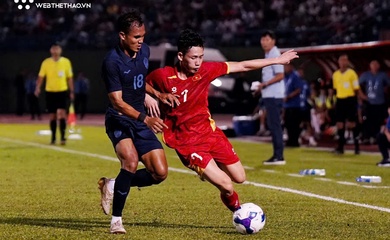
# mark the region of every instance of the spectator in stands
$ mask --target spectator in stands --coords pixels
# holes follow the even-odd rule
[[[363,90],[364,88],[363,99],[367,101],[365,101],[365,110],[367,133],[367,139],[363,139],[374,144],[373,142],[380,130],[381,125],[384,123],[387,116],[386,105],[386,98],[385,93],[387,89],[390,85],[390,80],[385,72],[380,71],[380,64],[378,60],[372,60],[369,66],[370,70],[363,73],[360,77],[359,82]]]
[[[117,0],[112,2],[105,0],[94,0],[92,9],[52,9],[48,12],[38,8],[32,8],[25,12],[21,12],[11,0],[8,4],[0,5],[3,14],[0,15],[0,41],[8,40],[7,43],[13,44],[17,47],[24,47],[35,43],[12,41],[16,35],[30,36],[38,43],[48,37],[62,36],[68,44],[73,44],[78,47],[91,47],[105,48],[115,40],[116,34],[113,28],[114,19],[122,12],[126,12],[130,6],[144,11],[148,19],[147,25],[153,33],[150,43],[156,43],[161,39],[168,36],[170,43],[174,42],[174,29],[189,27],[201,29],[206,36],[209,44],[213,43],[235,45],[253,45],[257,43],[256,34],[263,28],[276,28],[287,33],[294,29],[294,34],[287,34],[278,44],[303,45],[314,45],[334,43],[357,42],[372,40],[377,40],[378,36],[377,30],[379,25],[387,26],[386,22],[387,10],[390,6],[384,1],[375,3],[371,0],[362,0],[357,3],[353,0],[337,1],[322,1],[306,0],[288,1],[284,0],[262,1],[217,0],[213,1],[196,0],[186,1],[182,0],[166,1],[133,1]],[[355,19],[365,19],[362,27],[357,28],[351,27],[362,23]],[[214,31],[217,27],[221,31]],[[349,26],[354,31],[348,30]]]

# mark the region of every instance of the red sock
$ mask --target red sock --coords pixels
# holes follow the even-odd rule
[[[224,194],[221,193],[221,199],[223,203],[224,203],[227,208],[233,212],[235,211],[239,208],[240,204],[238,194],[234,191],[232,195],[228,196]]]

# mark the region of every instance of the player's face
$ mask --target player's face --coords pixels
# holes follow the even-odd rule
[[[378,61],[374,60],[370,62],[370,70],[373,72],[378,72],[378,71],[380,67],[380,65]]]
[[[260,42],[262,47],[265,52],[267,52],[271,50],[275,45],[275,39],[273,39],[269,36],[267,35],[263,37],[262,36]]]
[[[185,72],[191,74],[191,75],[196,73],[199,69],[203,61],[204,53],[204,48],[202,47],[193,47],[188,50],[186,54],[184,56],[180,51],[178,54],[179,61],[181,62],[181,66]]]
[[[57,58],[61,56],[62,50],[62,48],[60,46],[56,45],[55,45],[51,47],[50,50],[51,55],[53,58]]]
[[[342,69],[348,68],[349,65],[349,61],[347,56],[345,55],[341,56],[340,56],[338,60],[339,67]]]
[[[130,55],[132,55],[131,52],[136,53],[140,50],[146,33],[145,26],[145,25],[140,26],[134,25],[133,25],[129,27],[129,31],[126,35],[123,31],[119,33],[121,43],[126,52]]]

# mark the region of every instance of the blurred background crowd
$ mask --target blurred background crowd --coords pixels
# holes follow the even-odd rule
[[[258,37],[261,31],[268,28],[276,30],[279,47],[311,46],[315,45],[360,42],[378,40],[390,25],[390,0],[298,0],[294,1],[280,0],[216,0],[212,1],[200,0],[100,0],[34,1],[38,2],[61,2],[92,3],[92,9],[54,9],[32,8],[28,10],[18,10],[13,0],[2,0],[0,4],[0,49],[6,50],[25,49],[46,49],[45,42],[52,42],[60,39],[68,49],[104,49],[112,46],[117,37],[115,30],[115,21],[120,14],[131,8],[137,7],[144,13],[147,20],[148,33],[146,41],[151,45],[157,45],[166,41],[174,45],[178,30],[189,27],[199,30],[204,37],[209,47],[222,46],[258,46]]]

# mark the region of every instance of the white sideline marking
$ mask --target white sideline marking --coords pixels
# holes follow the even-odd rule
[[[366,204],[348,201],[341,199],[315,194],[308,192],[293,189],[289,188],[281,187],[265,184],[258,183],[249,181],[245,181],[244,184],[252,185],[258,187],[275,190],[287,192],[323,200],[333,202],[362,207],[379,211],[386,212],[390,213],[390,208],[381,207],[373,205]],[[75,154],[97,158],[105,160],[113,161],[117,161],[117,158],[112,157],[103,155],[67,149],[63,147],[51,146],[46,145],[37,143],[23,141],[0,137],[0,141],[10,142],[23,145],[27,145],[36,147],[41,148],[49,149],[62,152]],[[193,171],[175,168],[169,167],[170,171],[178,172],[182,173],[196,175]]]
[[[254,182],[247,181],[243,183],[245,184],[254,185],[254,186],[261,187],[269,189],[277,190],[287,192],[305,196],[324,200],[334,202],[350,205],[367,208],[376,210],[390,213],[390,208],[381,207],[372,205],[365,204],[354,202],[348,201],[341,199],[315,194],[308,192],[287,188],[274,186],[270,185],[262,184]]]
[[[303,175],[292,173],[286,175],[289,175],[287,176],[298,177],[304,177],[304,175]]]
[[[368,188],[390,188],[389,186],[378,186],[364,185],[360,185],[361,187]]]
[[[266,169],[262,171],[270,173],[276,173],[278,171],[272,170],[268,170]]]
[[[351,182],[345,181],[337,181],[337,183],[345,185],[359,185],[359,184]]]
[[[332,179],[324,178],[313,178],[316,180],[324,181],[328,182],[333,181]]]

